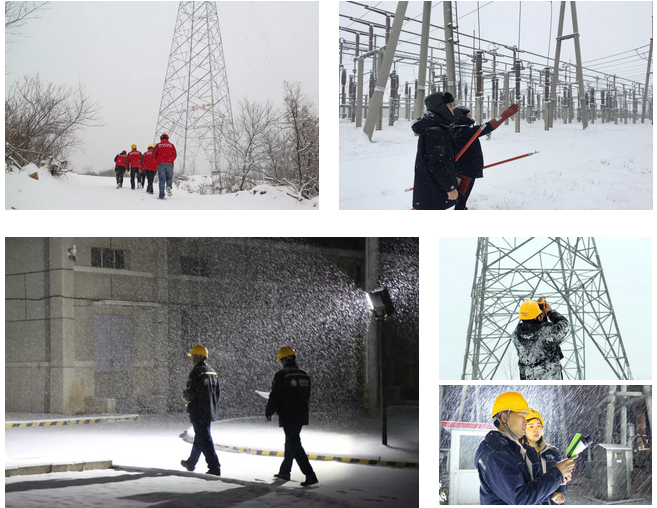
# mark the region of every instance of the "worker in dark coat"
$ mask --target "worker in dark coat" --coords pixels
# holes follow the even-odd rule
[[[277,372],[274,378],[265,413],[267,421],[271,421],[271,417],[275,412],[279,417],[279,426],[283,428],[286,435],[284,460],[281,464],[279,471],[274,477],[284,481],[289,481],[293,461],[296,460],[297,464],[307,479],[300,486],[309,486],[319,483],[317,478],[300,440],[300,433],[303,425],[308,425],[309,419],[309,403],[311,387],[311,381],[309,375],[296,364],[296,352],[289,346],[280,348],[276,360],[281,363],[282,369]]]
[[[489,134],[519,110],[518,104],[513,104],[499,116],[482,125],[474,125],[469,109],[464,105],[456,106],[454,110],[455,122],[453,132],[457,154],[470,140],[478,129],[479,135],[466,150],[455,164],[456,173],[467,177],[471,179],[464,193],[460,193],[454,210],[467,210],[466,203],[474,184],[474,179],[483,177],[484,160],[479,138],[483,135]]]
[[[206,362],[208,355],[207,348],[201,345],[195,345],[187,355],[191,357],[193,368],[190,374],[186,389],[183,393],[183,398],[186,402],[187,408],[195,434],[194,441],[190,457],[186,460],[181,461],[181,465],[189,471],[193,472],[202,452],[205,457],[208,467],[207,474],[220,476],[220,464],[214,446],[211,434],[211,422],[217,420],[217,407],[220,395],[217,374]]]
[[[521,305],[519,314],[520,322],[512,334],[512,340],[517,350],[521,380],[562,380],[563,376],[560,361],[563,357],[560,346],[566,339],[571,326],[566,318],[552,309],[550,305],[543,301],[537,302],[532,300],[528,300]]]
[[[565,459],[557,448],[547,443],[543,435],[543,429],[545,422],[541,414],[532,407],[526,417],[527,425],[525,431],[525,435],[519,439],[519,443],[527,450],[535,451],[537,454],[538,462],[534,464],[534,477],[536,478],[543,475],[556,466],[556,463]],[[565,495],[568,489],[568,483],[572,477],[566,476],[556,491],[540,503],[544,505],[558,505],[565,504]]]
[[[413,188],[413,209],[418,210],[440,210],[450,208],[456,204],[458,195],[454,159],[456,154],[451,124],[454,122],[453,109],[453,96],[448,92],[436,92],[426,97],[425,104],[427,111],[423,117],[415,121],[411,128],[419,136],[415,166],[415,178]]]
[[[540,504],[555,492],[564,480],[570,477],[574,468],[574,458],[557,462],[543,474],[535,475],[538,456],[533,447],[525,448],[518,441],[525,433],[527,415],[531,410],[521,393],[514,391],[508,391],[499,395],[493,405],[492,418],[497,430],[491,430],[480,444],[475,454],[475,466],[478,471],[480,482],[480,505],[517,505]]]
[[[483,172],[484,160],[481,146],[478,138],[477,138],[456,162],[456,173],[471,178],[464,194],[459,194],[455,210],[467,210],[466,203],[474,185],[474,180],[483,177]],[[459,105],[454,108],[455,126],[453,131],[457,152],[461,150],[473,136],[476,129],[480,129],[481,126],[477,125],[471,117],[470,110],[464,105]],[[488,121],[481,131],[479,137],[491,133],[494,129]]]

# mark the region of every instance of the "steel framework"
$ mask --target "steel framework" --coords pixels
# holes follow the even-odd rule
[[[521,302],[530,298],[545,297],[549,304],[568,317],[571,327],[570,335],[561,346],[564,357],[562,367],[565,379],[586,379],[585,358],[587,339],[594,345],[618,379],[632,379],[631,371],[614,312],[594,238],[590,237],[564,238],[496,238],[482,237],[478,239],[476,268],[472,290],[472,302],[463,367],[462,379],[493,379],[497,372],[511,344],[511,334],[517,324],[518,309]]]
[[[163,90],[155,137],[157,140],[162,132],[167,132],[182,158],[182,173],[195,173],[198,168],[194,162],[201,147],[207,158],[212,173],[221,174],[222,132],[232,127],[232,112],[230,103],[228,83],[216,4],[212,2],[180,2]]]

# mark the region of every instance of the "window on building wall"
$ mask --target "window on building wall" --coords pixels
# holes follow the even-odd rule
[[[184,257],[180,257],[181,265],[181,275],[187,275],[208,277],[208,264],[206,259],[198,258]]]
[[[117,249],[92,247],[91,256],[91,266],[105,268],[126,269],[126,251]]]

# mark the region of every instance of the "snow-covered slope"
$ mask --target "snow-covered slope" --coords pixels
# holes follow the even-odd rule
[[[129,178],[124,178],[123,188],[117,189],[114,177],[103,177],[70,173],[63,177],[54,177],[45,169],[30,165],[19,172],[6,174],[5,183],[5,209],[80,209],[84,210],[97,209],[113,210],[158,209],[227,209],[260,210],[290,209],[297,210],[317,210],[319,206],[319,198],[300,202],[289,195],[285,188],[266,185],[260,185],[248,191],[222,195],[202,195],[197,192],[190,192],[186,189],[198,191],[202,184],[201,177],[183,182],[179,188],[174,183],[173,196],[164,200],[157,200],[158,184],[154,184],[155,195],[146,194],[145,189],[131,190]],[[35,172],[38,172],[39,180],[28,177]]]
[[[469,209],[653,209],[652,156],[652,123],[620,125],[596,123],[583,130],[581,124],[555,123],[554,128],[546,132],[542,121],[531,124],[521,120],[521,133],[515,133],[513,118],[508,126],[502,125],[493,133],[490,140],[481,139],[485,165],[535,151],[539,153],[529,157],[484,170],[484,178],[477,180],[468,203]],[[382,131],[374,131],[373,142],[349,120],[340,120],[340,209],[411,209],[412,192],[403,191],[413,186],[417,140],[410,128],[410,121],[399,120],[394,127],[384,126]]]

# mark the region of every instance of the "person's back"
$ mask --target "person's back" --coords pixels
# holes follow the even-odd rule
[[[495,130],[487,123],[485,127],[456,163],[455,169],[457,174],[461,174],[470,178],[482,178],[483,174],[484,160],[479,137]],[[476,125],[473,119],[469,118],[456,107],[455,110],[455,123],[453,127],[453,131],[454,141],[457,153],[463,148],[477,131],[480,130],[481,125]]]
[[[187,390],[185,392],[185,396],[189,402],[187,408],[191,422],[209,422],[218,420],[217,410],[220,394],[217,373],[204,361],[194,367],[190,373]]]
[[[567,319],[556,311],[552,310],[546,314],[550,321],[542,320],[521,321],[512,334],[512,339],[517,351],[521,380],[562,380],[562,371],[560,360],[564,357],[559,346],[566,339],[570,326]]]
[[[456,181],[454,165],[455,150],[449,121],[441,116],[429,111],[424,116],[413,123],[412,130],[419,135],[415,167],[415,179],[413,189],[413,206],[416,210],[427,209],[444,209],[450,206],[450,201],[447,197],[447,193],[456,189]]]
[[[296,363],[285,367],[277,372],[273,380],[271,403],[275,405],[277,414],[279,415],[279,426],[292,425],[308,425],[309,419],[309,404],[311,388],[311,380],[307,372],[297,366]]]

